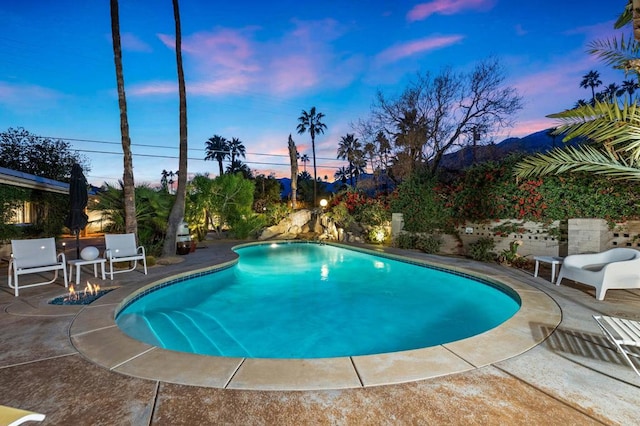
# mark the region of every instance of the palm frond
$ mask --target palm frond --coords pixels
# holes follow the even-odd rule
[[[640,109],[636,103],[630,103],[626,100],[622,105],[614,102],[600,102],[596,101],[594,105],[582,105],[577,108],[550,115],[547,117],[559,119],[562,123],[554,133],[564,135],[563,141],[567,142],[575,138],[584,138],[599,144],[604,145],[636,160],[640,159]]]
[[[640,45],[633,37],[629,37],[625,38],[622,34],[619,41],[617,38],[601,40],[597,40],[589,43],[587,52],[597,57],[607,64],[617,69],[621,69],[627,72],[632,71],[638,73],[639,70],[633,65],[637,62]]]
[[[614,24],[614,29],[619,29],[623,27],[632,21],[633,15],[633,0],[629,0],[623,12],[618,18]]]
[[[514,175],[520,178],[526,178],[554,174],[560,174],[572,171],[582,171],[611,177],[618,180],[627,180],[640,181],[640,168],[636,161],[627,161],[606,150],[590,146],[557,148],[547,153],[528,157],[515,166]]]

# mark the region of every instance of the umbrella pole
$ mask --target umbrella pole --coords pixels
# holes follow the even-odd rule
[[[79,237],[79,230],[77,230],[75,231],[76,235],[76,250],[77,254],[76,259],[80,259],[80,254]]]

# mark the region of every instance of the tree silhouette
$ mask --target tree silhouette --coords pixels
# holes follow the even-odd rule
[[[579,83],[581,88],[591,88],[592,94],[592,103],[596,99],[595,88],[603,84],[597,71],[592,70],[583,76],[583,80]]]
[[[322,121],[324,114],[316,111],[316,107],[314,105],[309,112],[303,110],[300,117],[298,119],[299,123],[297,127],[297,130],[299,134],[309,133],[311,137],[314,175],[313,184],[314,191],[313,196],[314,207],[316,207],[317,195],[317,166],[316,161],[315,138],[316,134],[323,134],[327,126]]]

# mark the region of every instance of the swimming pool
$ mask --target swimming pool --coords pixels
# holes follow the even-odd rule
[[[495,327],[511,317],[519,308],[519,298],[471,277],[333,246],[307,243],[257,244],[236,249],[240,259],[237,265],[217,272],[185,280],[176,285],[169,285],[129,301],[117,316],[117,325],[128,335],[151,345],[178,351],[229,357],[270,358],[321,358],[386,353],[433,346],[466,338]]]

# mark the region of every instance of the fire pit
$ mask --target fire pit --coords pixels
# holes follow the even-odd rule
[[[59,305],[87,305],[93,302],[105,294],[115,289],[114,288],[100,289],[100,285],[93,285],[87,282],[85,289],[81,291],[76,291],[73,285],[70,285],[68,294],[52,299],[48,304]]]

